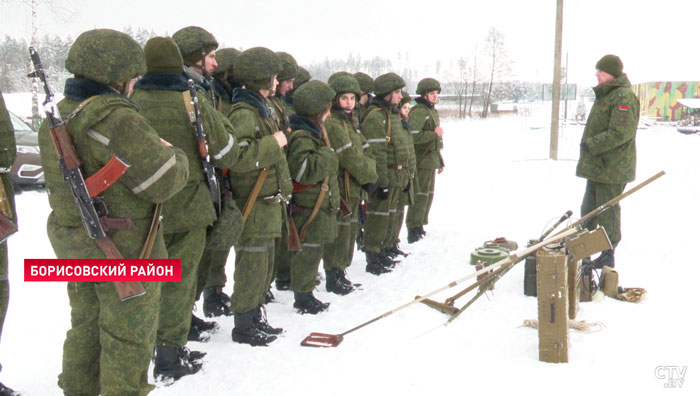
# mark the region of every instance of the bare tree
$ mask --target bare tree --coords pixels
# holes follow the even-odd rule
[[[482,119],[486,117],[488,113],[494,81],[496,81],[510,73],[511,62],[509,59],[505,46],[505,35],[494,27],[491,27],[486,38],[484,49],[488,64],[488,70],[490,75],[488,84],[485,92],[484,105],[481,115]]]

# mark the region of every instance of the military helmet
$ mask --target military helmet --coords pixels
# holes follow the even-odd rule
[[[212,34],[200,27],[194,26],[189,26],[176,31],[172,37],[178,46],[184,61],[193,64],[203,59],[203,55],[205,55],[218,47],[218,43]]]
[[[279,58],[283,69],[279,72],[277,77],[278,81],[290,80],[297,77],[298,71],[298,66],[296,60],[289,54],[285,52],[276,52],[276,54]]]
[[[182,73],[183,60],[176,44],[170,37],[153,37],[147,41],[144,47],[144,52],[146,63],[148,73]]]
[[[336,95],[341,95],[347,93],[353,93],[358,96],[361,95],[361,90],[359,84],[353,75],[347,73],[347,75],[340,75],[331,79],[329,77],[329,85],[336,93]]]
[[[353,75],[345,71],[339,71],[334,73],[327,79],[328,84],[331,84],[334,79],[340,76],[351,76]]]
[[[138,75],[146,73],[146,64],[143,51],[138,43],[127,34],[109,29],[96,29],[87,31],[79,35],[71,46],[65,61],[65,66],[67,70],[77,76],[81,76],[94,81],[105,84],[125,82]]]
[[[304,68],[300,66],[299,67],[299,72],[296,78],[295,77],[294,86],[292,92],[296,91],[296,90],[311,79],[310,73]]]
[[[408,92],[404,90],[402,90],[402,98],[399,104],[399,108],[403,107],[404,104],[409,103],[410,103],[412,99]]]
[[[359,84],[362,91],[368,93],[372,92],[374,87],[374,80],[368,75],[364,73],[360,72],[355,72],[354,76]]]
[[[216,60],[218,65],[213,73],[216,75],[221,75],[227,72],[231,76],[233,72],[233,65],[236,57],[242,52],[234,48],[223,48],[216,51]]]
[[[256,47],[245,50],[237,56],[233,63],[234,73],[234,79],[248,86],[254,83],[259,85],[268,84],[271,78],[280,72],[282,68],[279,57],[275,53],[268,49],[263,47]]]
[[[293,104],[295,112],[300,115],[309,116],[314,116],[324,111],[335,97],[336,93],[328,84],[318,80],[312,80],[297,89],[293,97]]]
[[[401,77],[394,73],[390,72],[382,75],[378,77],[374,82],[374,90],[375,94],[379,97],[383,97],[387,95],[393,91],[405,87],[405,82]]]
[[[424,78],[418,83],[416,93],[421,96],[432,91],[437,90],[440,94],[441,90],[440,82],[433,78]]]

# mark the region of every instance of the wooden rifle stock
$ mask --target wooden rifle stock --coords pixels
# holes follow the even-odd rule
[[[305,214],[307,210],[300,210],[303,209],[293,204],[288,204],[287,207],[288,232],[287,245],[289,251],[302,251],[302,246],[300,237],[293,217],[293,213],[298,213]]]
[[[352,211],[351,209],[345,200],[340,195],[340,204],[341,216],[343,217],[347,217],[352,215]]]

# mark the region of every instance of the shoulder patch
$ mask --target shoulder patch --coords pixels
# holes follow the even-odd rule
[[[628,111],[629,109],[629,107],[627,106],[619,106],[618,109],[620,111]]]

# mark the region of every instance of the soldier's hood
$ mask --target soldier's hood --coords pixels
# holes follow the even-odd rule
[[[290,124],[289,122],[290,127],[293,131],[300,130],[305,130],[310,132],[319,139],[323,140],[321,129],[308,117],[296,114],[294,114],[289,117]]]
[[[241,102],[246,103],[258,109],[260,115],[264,118],[270,118],[270,110],[264,100],[260,95],[253,91],[243,88],[236,88],[233,92],[232,103],[236,103]]]
[[[100,95],[114,95],[123,98],[136,105],[134,102],[124,96],[119,94],[106,85],[81,77],[71,78],[66,80],[64,88],[64,97],[76,101],[81,102],[93,96]]]
[[[622,87],[631,87],[631,84],[628,79],[626,74],[622,74],[622,75],[609,82],[605,84],[594,87],[593,90],[597,98],[605,96],[615,89]]]
[[[135,83],[134,89],[151,90],[157,90],[176,91],[181,92],[189,90],[187,78],[183,74],[171,73],[148,73]]]
[[[434,104],[429,103],[425,98],[421,97],[416,97],[418,98],[415,98],[416,103],[424,105],[430,109],[434,109]]]

